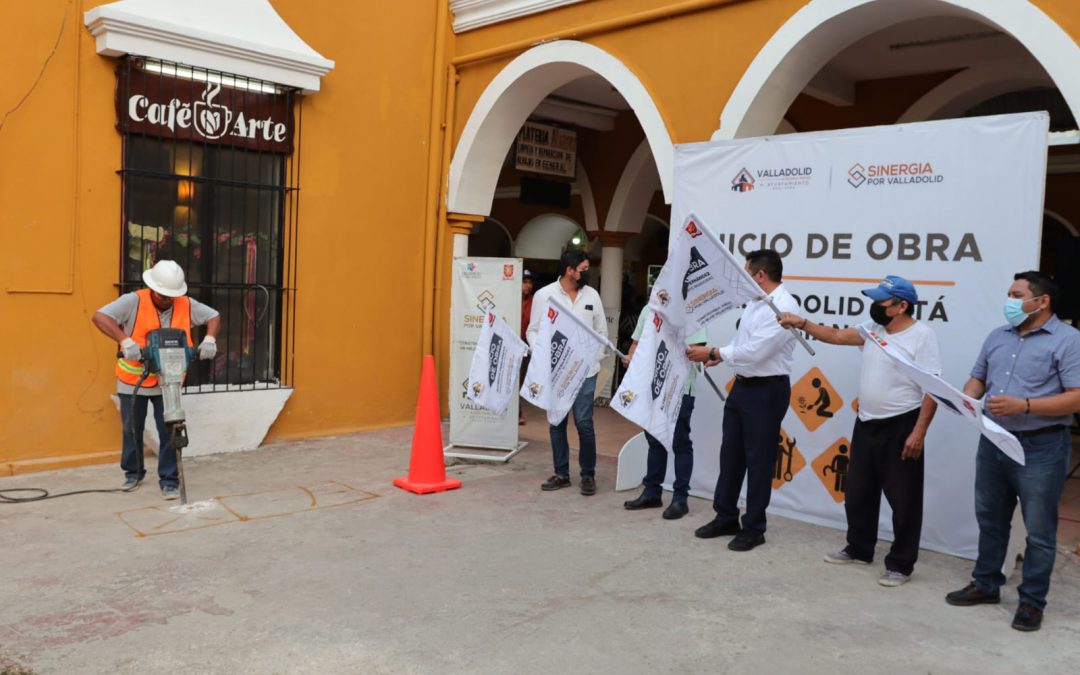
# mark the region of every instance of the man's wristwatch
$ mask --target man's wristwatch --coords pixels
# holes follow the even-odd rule
[[[719,360],[719,356],[716,348],[710,348],[708,355],[710,361],[715,361]]]

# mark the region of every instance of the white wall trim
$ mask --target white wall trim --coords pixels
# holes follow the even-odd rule
[[[956,74],[928,92],[905,111],[896,122],[898,124],[946,118],[957,116],[974,106],[1002,94],[1038,86],[1054,86],[1053,80],[1045,74],[1036,63],[1019,61],[1004,63],[990,63],[971,68]]]
[[[637,117],[655,158],[666,202],[670,203],[673,175],[673,147],[667,126],[648,91],[635,74],[620,61],[600,48],[583,42],[563,40],[550,42],[533,48],[518,56],[497,74],[478,99],[463,129],[451,162],[448,182],[447,207],[450,212],[483,215],[490,214],[492,200],[504,159],[522,124],[539,104],[555,89],[573,80],[589,75],[600,75],[621,94]]]
[[[186,0],[182,2],[164,2],[160,0],[121,0],[88,10],[84,15],[84,23],[96,40],[97,53],[106,56],[137,55],[235,74],[298,88],[309,94],[319,90],[321,78],[336,65],[308,46],[281,18],[267,0]]]
[[[584,0],[450,0],[450,8],[454,18],[452,25],[454,33],[461,33],[470,30],[578,3]]]
[[[958,15],[983,21],[1011,35],[1029,51],[1053,80],[1073,112],[1080,118],[1080,80],[1075,74],[1080,63],[1080,47],[1062,28],[1028,0],[844,0],[811,0],[782,26],[759,52],[735,88],[720,117],[720,126],[712,136],[713,141],[770,134],[774,131],[793,100],[815,74],[842,50],[862,37],[899,22],[932,15]]]
[[[603,230],[613,232],[640,233],[654,194],[660,185],[659,177],[648,142],[643,140],[627,163],[616,187]]]

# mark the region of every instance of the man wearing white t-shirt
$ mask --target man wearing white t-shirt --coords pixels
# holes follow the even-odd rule
[[[877,540],[880,500],[883,492],[893,511],[893,527],[895,539],[885,560],[885,571],[878,581],[882,586],[900,586],[910,579],[918,554],[921,535],[924,477],[923,454],[925,435],[937,408],[936,402],[900,371],[882,350],[864,348],[863,340],[855,328],[838,329],[820,325],[794,314],[785,313],[779,320],[782,326],[803,330],[816,339],[830,344],[858,346],[863,352],[858,404],[858,416],[852,436],[851,458],[845,484],[845,509],[848,525],[846,547],[824,559],[832,563],[872,563]],[[885,337],[890,345],[927,370],[941,375],[941,363],[938,339],[930,328],[913,317],[917,294],[911,282],[901,277],[888,276],[875,288],[861,291],[874,302],[870,307],[871,320],[864,327]]]

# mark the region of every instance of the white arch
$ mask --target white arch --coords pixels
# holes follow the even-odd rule
[[[600,48],[579,41],[561,40],[543,44],[528,50],[513,60],[495,76],[478,100],[463,130],[450,165],[447,199],[448,212],[482,215],[489,215],[496,182],[507,152],[520,127],[540,102],[555,89],[575,79],[594,74],[599,75],[614,87],[631,107],[643,129],[657,163],[666,200],[670,201],[673,160],[673,147],[666,124],[647,90],[635,74],[620,61]]]
[[[985,64],[970,68],[954,75],[931,90],[909,107],[897,120],[897,124],[953,117],[957,116],[976,105],[1002,94],[1040,86],[1054,87],[1054,82],[1037,64],[1030,61]]]
[[[500,230],[505,237],[511,251],[513,251],[514,245],[514,239],[505,225],[499,220],[488,216],[482,224],[493,224]],[[476,230],[475,226],[473,230],[470,234],[470,238],[475,235]]]
[[[650,203],[656,190],[660,185],[660,179],[647,138],[638,147],[629,159],[616,187],[605,221],[604,230],[612,232],[640,232]]]
[[[575,183],[578,189],[582,204],[584,225],[587,232],[596,232],[599,228],[599,224],[596,206],[594,196],[588,176],[584,166],[579,159],[576,166],[576,172]]]
[[[1080,230],[1070,222],[1067,218],[1056,212],[1049,209],[1044,209],[1044,215],[1049,217],[1053,220],[1061,225],[1074,237],[1080,237]]]
[[[739,82],[721,114],[720,127],[712,136],[713,140],[772,134],[796,96],[819,70],[842,50],[864,36],[900,22],[930,15],[957,15],[987,23],[1011,35],[1029,51],[1053,80],[1074,114],[1080,118],[1080,79],[1075,76],[1080,60],[1080,47],[1062,28],[1028,0],[837,0],[811,0],[780,28],[758,54]]]
[[[575,220],[561,214],[548,213],[539,215],[528,221],[519,233],[514,245],[514,256],[522,258],[553,260],[559,259],[565,244],[582,227]]]

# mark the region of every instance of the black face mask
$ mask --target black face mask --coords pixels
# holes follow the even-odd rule
[[[887,307],[876,304],[871,304],[869,308],[870,319],[875,323],[886,327],[896,317],[887,315],[886,311]]]
[[[576,282],[579,289],[587,285],[589,280],[589,270],[585,270],[580,273],[580,278]]]

